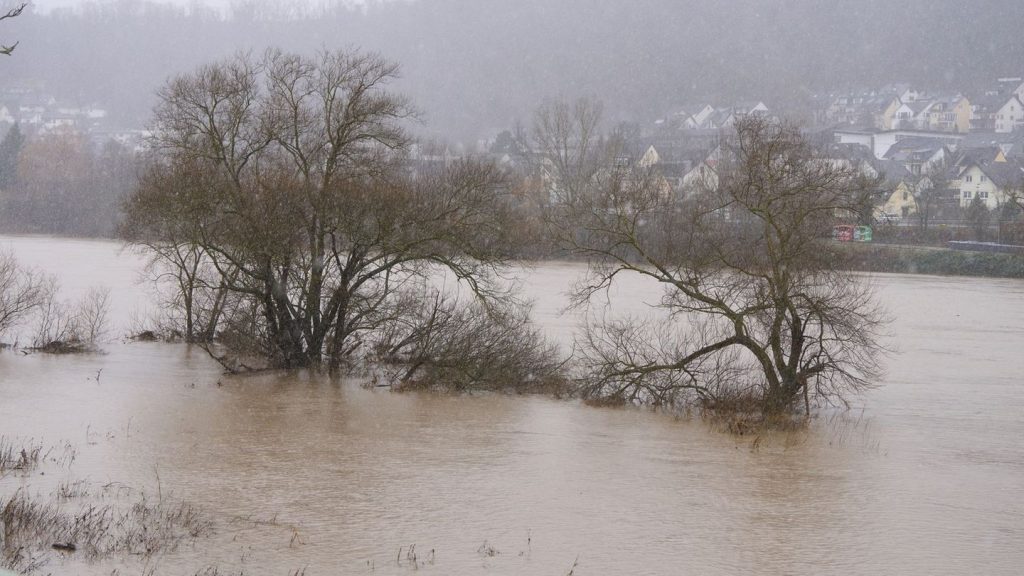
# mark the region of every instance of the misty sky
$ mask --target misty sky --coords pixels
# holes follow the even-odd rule
[[[548,98],[593,97],[604,101],[607,120],[650,123],[676,107],[705,103],[723,107],[759,99],[786,116],[806,119],[810,105],[823,93],[876,88],[892,82],[907,82],[927,91],[978,94],[996,77],[1024,75],[1021,0],[978,0],[969,18],[949,18],[968,5],[962,0],[862,0],[828,3],[818,0],[362,0],[371,10],[308,10],[295,16],[295,6],[314,8],[344,5],[346,0],[211,0],[223,14],[234,4],[230,21],[187,9],[197,0],[177,0],[178,10],[166,10],[142,0],[118,0],[98,3],[79,0],[38,0],[36,13],[5,23],[0,38],[20,41],[17,58],[7,59],[1,86],[27,86],[64,102],[107,109],[124,128],[137,128],[149,120],[156,90],[171,76],[244,50],[259,51],[269,46],[296,52],[355,47],[378,52],[400,64],[402,78],[394,85],[424,111],[422,128],[431,134],[466,141],[490,137],[520,121],[528,123],[535,108]],[[77,13],[44,11],[61,5],[87,6]]]
[[[98,0],[34,0],[30,3],[39,13],[46,13],[58,8],[73,8],[88,3],[96,3]],[[240,0],[161,0],[161,3],[173,4],[186,7],[198,3],[215,8],[223,12],[227,11],[233,3],[237,3]],[[345,0],[341,3],[358,5],[363,4],[366,0]],[[103,4],[115,4],[119,0],[101,0],[97,3]]]

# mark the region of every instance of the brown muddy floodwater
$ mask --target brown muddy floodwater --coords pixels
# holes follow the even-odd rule
[[[185,498],[214,518],[218,534],[158,559],[158,574],[188,574],[209,565],[259,575],[283,575],[304,567],[308,576],[343,574],[435,574],[566,575],[576,560],[575,575],[702,574],[1024,574],[1024,282],[1002,280],[882,275],[874,279],[891,316],[894,347],[885,379],[849,412],[824,414],[809,431],[766,438],[753,448],[749,440],[716,433],[703,424],[639,410],[603,409],[541,398],[394,394],[299,374],[227,377],[200,351],[181,345],[111,342],[103,355],[60,357],[0,353],[0,434],[76,444],[79,453],[71,469],[2,479],[0,497],[20,487],[42,495],[69,478],[155,487]],[[112,287],[117,331],[123,333],[133,310],[145,311],[145,291],[134,283],[141,261],[111,243],[33,238],[0,238],[22,261],[54,271],[71,295],[97,283]],[[574,320],[559,315],[566,288],[583,268],[573,264],[543,264],[523,274],[528,292],[537,298],[535,314],[551,335],[567,342]],[[46,567],[54,574],[111,574],[111,563],[86,564],[72,556]],[[657,288],[637,282],[611,298],[641,311],[640,299],[656,299]],[[396,562],[399,548],[415,544],[419,563]],[[142,572],[131,560],[122,575]]]

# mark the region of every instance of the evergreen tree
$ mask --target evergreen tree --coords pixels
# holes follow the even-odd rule
[[[25,142],[25,138],[18,125],[14,124],[8,131],[4,138],[0,143],[0,191],[6,191],[15,185],[17,178],[18,159]]]

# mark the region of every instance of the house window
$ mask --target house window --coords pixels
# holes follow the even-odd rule
[[[969,183],[973,181],[973,177],[972,175],[968,175],[965,177],[965,181]]]
[[[985,175],[981,175],[980,178],[980,182],[986,182],[987,178]]]
[[[988,196],[988,192],[986,191],[979,191],[978,196],[978,198],[983,200],[987,200]]]
[[[972,193],[969,191],[963,191],[962,195],[963,199],[968,200],[972,199]]]
[[[902,194],[902,199],[903,201],[907,201],[909,198],[909,194],[907,191],[903,191]]]

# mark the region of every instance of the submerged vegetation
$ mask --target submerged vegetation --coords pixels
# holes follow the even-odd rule
[[[84,480],[65,480],[50,494],[33,493],[30,485],[23,484],[6,495],[0,494],[0,567],[26,574],[43,573],[57,554],[73,554],[88,561],[104,559],[134,557],[145,559],[177,549],[180,545],[213,535],[215,524],[193,506],[158,488],[156,495],[117,483],[94,485]],[[21,441],[0,435],[0,475],[45,473],[53,468],[70,470],[77,454],[76,448],[67,442],[50,447],[33,440]],[[39,471],[45,465],[51,467]]]
[[[19,264],[12,254],[0,251],[0,338],[17,328],[27,326],[31,334],[29,351],[53,353],[71,353],[94,352],[107,336],[110,305],[109,290],[105,288],[92,288],[77,302],[70,302],[61,298],[59,286],[56,278]]]
[[[82,503],[75,507],[49,498],[34,497],[19,489],[14,495],[0,501],[0,522],[4,527],[2,547],[5,564],[13,569],[26,570],[44,565],[46,556],[54,551],[80,554],[90,560],[122,555],[146,557],[177,549],[181,544],[211,534],[214,525],[188,503],[168,497],[155,498],[141,492],[134,494],[130,501],[107,504]]]
[[[260,368],[351,368],[367,361],[385,367],[384,374],[394,387],[568,391],[568,365],[530,323],[527,309],[501,279],[524,228],[514,221],[518,202],[507,174],[493,164],[469,160],[433,165],[409,161],[410,139],[401,123],[415,114],[409,102],[387,89],[398,67],[380,56],[354,51],[322,52],[313,58],[271,50],[258,60],[241,55],[172,79],[159,94],[151,159],[127,205],[123,235],[150,256],[153,273],[165,282],[171,331],[199,344],[231,372]],[[553,194],[536,205],[548,222],[547,236],[590,265],[590,277],[576,289],[575,304],[585,306],[622,273],[641,274],[667,287],[661,304],[672,321],[646,327],[613,315],[589,322],[571,362],[576,394],[601,402],[645,403],[777,416],[842,400],[846,394],[868,386],[877,374],[881,317],[865,284],[841,270],[828,240],[834,222],[862,212],[872,184],[853,168],[819,160],[796,128],[755,116],[737,119],[733,135],[721,139],[718,170],[679,199],[655,172],[619,162],[627,138],[620,132],[600,134],[601,105],[582,99],[573,104],[547,103],[537,111],[532,141],[548,167]],[[466,303],[431,282],[447,273],[472,300]]]
[[[355,364],[379,334],[417,314],[415,302],[428,278],[440,269],[451,274],[480,301],[497,302],[511,296],[496,280],[511,252],[510,200],[502,171],[492,164],[466,161],[413,173],[405,158],[411,141],[400,122],[415,115],[406,100],[386,89],[398,66],[376,55],[353,51],[325,51],[312,58],[274,51],[257,60],[239,56],[173,79],[160,93],[153,158],[126,206],[125,237],[151,254],[159,273],[172,280],[185,339],[206,344],[216,335],[221,352],[215,356],[233,371],[254,362],[269,367],[337,369]]]
[[[846,395],[869,386],[878,375],[883,318],[865,281],[841,269],[828,237],[835,221],[856,212],[869,190],[857,171],[815,159],[809,145],[793,127],[752,116],[737,121],[735,137],[722,142],[718,168],[680,202],[664,192],[653,173],[607,170],[588,178],[589,187],[553,209],[566,245],[589,261],[590,275],[577,285],[574,297],[577,306],[589,308],[595,295],[610,289],[623,274],[641,275],[665,287],[660,306],[671,321],[624,318],[602,310],[589,322],[577,344],[581,366],[581,394],[607,402],[646,403],[671,406],[694,405],[707,410],[748,414],[764,423],[791,413],[798,407],[809,416],[812,405],[842,402]],[[575,116],[576,135],[586,132],[581,115]]]

